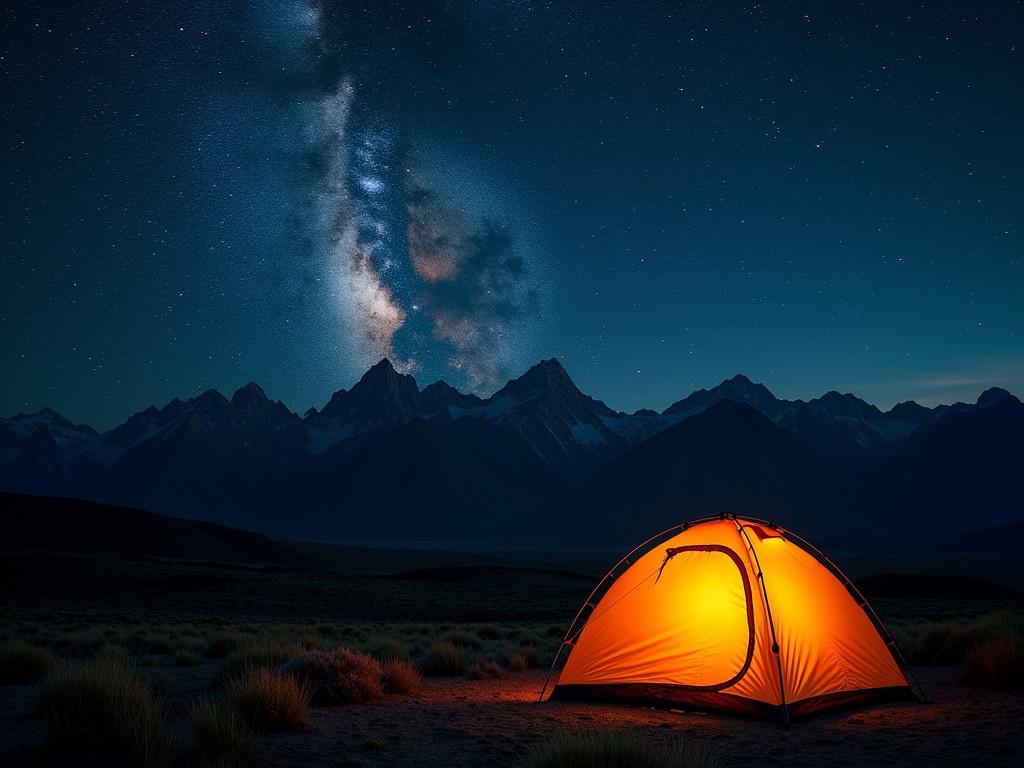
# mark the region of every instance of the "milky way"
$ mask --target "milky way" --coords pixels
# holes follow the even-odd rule
[[[528,267],[507,224],[470,213],[471,205],[448,197],[430,185],[418,168],[417,151],[399,125],[393,125],[363,101],[341,60],[333,91],[319,94],[305,111],[307,152],[317,160],[310,181],[317,193],[309,218],[309,241],[322,263],[344,351],[356,369],[364,368],[382,357],[389,357],[400,371],[415,372],[427,362],[442,360],[450,376],[472,391],[487,392],[504,381],[523,362],[517,358],[528,345],[529,326],[539,307],[538,282]],[[331,47],[330,37],[322,30],[319,12],[310,17],[305,8],[294,7],[290,12],[313,23],[297,26],[307,34],[285,36],[286,51],[311,57],[310,66]]]
[[[299,410],[322,405],[385,354],[425,385],[438,378],[485,393],[542,358],[559,357],[582,388],[617,408],[666,407],[682,394],[742,372],[796,399],[839,388],[885,406],[911,398],[932,403],[974,399],[981,382],[1017,391],[1024,387],[1024,228],[1022,6],[1015,0],[913,4],[744,3],[488,3],[466,0],[222,0],[97,0],[87,3],[7,3],[0,6],[4,190],[0,214],[0,416],[51,406],[70,418],[109,427],[131,410],[253,381]]]

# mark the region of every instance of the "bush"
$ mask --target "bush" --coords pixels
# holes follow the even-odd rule
[[[308,713],[309,690],[295,679],[272,669],[258,668],[246,672],[231,679],[226,686],[227,699],[242,720],[255,731],[275,731],[295,729],[302,726]]]
[[[255,754],[259,748],[259,734],[243,721],[238,714],[225,703],[208,698],[197,702],[193,702],[190,708],[190,715],[196,740],[200,750],[206,757],[230,761],[243,760]]]
[[[450,642],[440,642],[431,645],[424,657],[422,665],[424,674],[435,677],[454,676],[461,676],[466,672],[469,662],[465,652]]]
[[[535,753],[531,765],[535,768],[712,768],[720,763],[701,747],[682,741],[676,741],[668,745],[660,745],[653,743],[648,735],[629,731],[614,731],[604,733],[567,735],[554,739]]]
[[[405,694],[414,692],[420,687],[421,679],[419,671],[411,662],[397,658],[391,658],[382,663],[382,685],[385,692],[391,694]]]
[[[507,661],[507,665],[510,671],[523,671],[527,669],[529,665],[525,657],[522,653],[515,653],[508,657]]]
[[[53,655],[47,650],[24,643],[11,641],[0,644],[0,684],[27,684],[36,682],[54,668],[55,662]]]
[[[283,666],[283,671],[309,688],[312,703],[317,705],[354,704],[372,701],[381,697],[383,693],[382,684],[383,671],[380,664],[369,656],[344,648],[339,648],[332,651],[311,651],[293,659]]]
[[[133,673],[124,664],[106,659],[58,666],[42,680],[37,696],[36,710],[43,723],[46,746],[57,753],[80,758],[121,758],[134,759],[149,764],[160,761],[168,749],[162,709],[149,684]]]
[[[991,637],[970,649],[966,654],[959,681],[966,685],[974,685],[997,690],[1017,690],[1024,689],[1024,638],[1014,633],[1007,633]]]

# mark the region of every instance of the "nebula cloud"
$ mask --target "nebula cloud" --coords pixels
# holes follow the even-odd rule
[[[373,108],[373,99],[359,94],[357,62],[347,65],[341,50],[332,50],[333,28],[325,6],[308,5],[283,38],[291,69],[301,74],[303,56],[310,85],[304,108],[306,171],[313,202],[308,237],[313,252],[322,263],[330,297],[332,318],[344,340],[341,350],[348,364],[362,369],[386,356],[402,371],[415,371],[427,360],[461,372],[466,387],[479,393],[500,383],[521,361],[516,358],[522,346],[516,325],[536,310],[537,294],[509,227],[468,213],[468,209],[417,174],[411,140]]]
[[[311,139],[313,149],[325,159],[318,197],[316,241],[324,246],[327,272],[332,292],[348,337],[354,341],[360,356],[371,362],[385,356],[408,368],[412,363],[400,361],[393,344],[395,335],[405,321],[405,312],[396,302],[389,287],[382,279],[373,259],[374,242],[367,242],[363,233],[372,223],[365,212],[357,210],[349,187],[348,160],[348,125],[354,89],[347,80],[340,83],[335,93],[321,100]]]
[[[464,373],[468,389],[477,392],[486,391],[507,377],[516,350],[515,323],[537,308],[537,291],[528,284],[524,260],[515,251],[513,239],[506,229],[489,220],[472,224],[439,199],[438,195],[415,183],[407,191],[410,257],[422,281],[420,304],[433,320],[433,337],[450,346],[449,365]]]

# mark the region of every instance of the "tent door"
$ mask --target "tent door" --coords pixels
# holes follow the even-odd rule
[[[681,678],[674,681],[677,686],[696,691],[718,691],[732,686],[742,678],[749,668],[753,657],[755,637],[752,592],[747,570],[737,552],[723,545],[709,544],[674,547],[667,550],[654,590],[671,590],[676,593],[667,604],[670,611],[679,611],[678,615],[665,617],[680,626],[679,644],[686,649],[686,659],[679,659]]]

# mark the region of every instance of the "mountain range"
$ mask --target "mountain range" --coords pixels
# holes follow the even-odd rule
[[[50,409],[0,420],[0,490],[76,497],[245,528],[276,536],[325,540],[550,541],[622,544],[693,517],[725,510],[772,519],[810,533],[836,535],[939,534],[1024,522],[1024,405],[1008,391],[992,388],[974,402],[930,408],[906,401],[885,412],[852,395],[830,392],[809,401],[777,399],[765,386],[738,374],[713,388],[698,390],[661,411],[618,412],[579,390],[557,359],[542,361],[486,399],[462,393],[441,380],[421,390],[412,376],[401,374],[386,359],[373,366],[350,390],[338,390],[322,408],[298,415],[251,382],[228,398],[215,390],[141,411],[106,433],[72,423]]]

